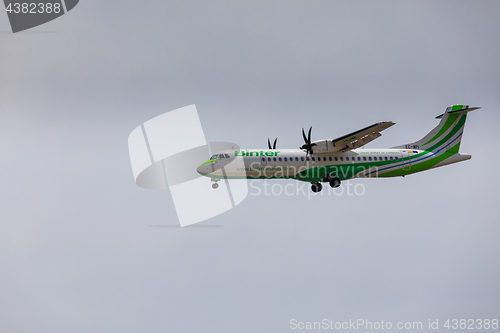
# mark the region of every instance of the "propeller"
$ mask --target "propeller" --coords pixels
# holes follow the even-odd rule
[[[316,144],[315,143],[311,143],[311,134],[312,126],[311,126],[308,132],[308,136],[306,137],[303,127],[302,129],[302,133],[305,143],[300,149],[306,150],[306,157],[308,154],[312,154],[312,147],[316,146]]]
[[[269,149],[276,149],[277,138],[276,138],[272,147],[271,148],[271,144],[269,138],[268,139],[268,145]]]

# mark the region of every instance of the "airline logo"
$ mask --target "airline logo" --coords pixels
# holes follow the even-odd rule
[[[4,0],[5,9],[10,22],[13,33],[19,32],[25,30],[41,25],[57,18],[65,14],[74,8],[78,4],[79,0]]]
[[[278,154],[282,152],[278,151],[254,151],[242,150],[239,150],[235,151],[235,156],[270,156],[270,157],[274,156],[278,156]]]

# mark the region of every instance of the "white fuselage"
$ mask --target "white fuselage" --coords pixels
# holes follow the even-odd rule
[[[214,167],[210,174],[214,176],[233,178],[286,178],[293,177],[303,170],[317,167],[328,166],[354,166],[360,164],[366,165],[375,164],[381,161],[394,161],[394,165],[408,163],[409,167],[411,163],[407,150],[397,149],[357,149],[342,153],[319,154],[309,155],[306,156],[306,152],[298,149],[263,150],[259,149],[246,149],[237,151],[224,151],[232,157],[238,157],[227,164],[223,159],[214,163]]]

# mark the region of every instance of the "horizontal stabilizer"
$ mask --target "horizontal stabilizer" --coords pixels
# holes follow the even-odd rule
[[[436,116],[436,119],[441,119],[444,115],[446,113],[450,114],[455,113],[464,112],[469,112],[475,110],[480,109],[480,107],[470,107],[467,105],[466,105],[462,107],[464,108],[458,109],[457,107],[454,111],[453,108],[454,107],[448,107],[445,113]],[[458,106],[463,106],[461,105],[455,105]]]

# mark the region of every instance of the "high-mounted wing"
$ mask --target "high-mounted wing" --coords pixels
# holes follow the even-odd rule
[[[391,121],[380,122],[348,134],[332,140],[322,140],[311,142],[312,149],[312,153],[316,154],[340,152],[343,152],[358,148],[381,136],[380,132],[396,124]]]

